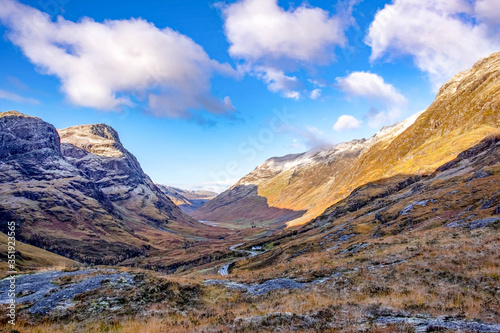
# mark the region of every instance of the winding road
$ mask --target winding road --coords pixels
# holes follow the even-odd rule
[[[231,246],[229,249],[232,251],[251,255],[248,257],[253,257],[259,254],[261,252],[247,250],[243,250],[235,249],[238,247],[245,244],[246,243],[242,243]],[[244,258],[242,258],[231,261],[222,267],[218,271],[220,275],[225,276],[229,275],[229,269],[231,265],[240,260]]]

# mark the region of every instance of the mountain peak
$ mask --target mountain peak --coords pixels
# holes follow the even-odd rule
[[[437,95],[437,99],[445,97],[461,90],[466,90],[470,93],[482,85],[486,81],[491,79],[490,76],[494,75],[500,71],[500,52],[496,52],[476,62],[472,68],[462,71],[454,76],[440,88]]]
[[[7,117],[17,117],[30,118],[34,118],[41,119],[36,117],[35,117],[24,114],[15,110],[11,110],[4,112],[0,112],[0,118]]]
[[[288,226],[304,223],[323,212],[328,206],[345,198],[356,188],[367,183],[399,174],[423,174],[433,172],[436,168],[453,159],[461,152],[473,146],[486,136],[497,131],[500,126],[500,51],[479,61],[470,69],[456,75],[442,87],[433,103],[424,111],[420,112],[397,124],[383,128],[371,138],[341,143],[327,149],[311,151],[301,154],[269,159],[243,178],[230,189],[196,211],[191,215],[201,220],[231,222],[243,220],[257,222],[261,221],[263,214],[255,215],[256,205],[252,206],[252,211],[247,208],[251,200],[260,202],[260,212],[278,207],[281,211],[277,224],[285,221],[282,217],[288,214],[287,210],[308,211],[295,220],[288,222]],[[242,186],[253,191],[241,191]],[[270,221],[270,213],[263,220]]]
[[[91,124],[89,125],[80,125],[58,130],[62,143],[68,143],[85,150],[93,154],[108,157],[118,157],[123,156],[126,152],[120,141],[118,133],[110,126],[105,124]]]

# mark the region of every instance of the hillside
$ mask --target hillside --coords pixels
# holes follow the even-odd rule
[[[348,326],[371,319],[378,325],[397,325],[388,331],[399,331],[412,328],[416,330],[434,317],[434,328],[457,330],[456,321],[462,319],[471,320],[481,318],[487,322],[498,323],[498,282],[499,264],[497,255],[500,221],[500,132],[496,132],[431,173],[420,175],[399,175],[369,183],[354,190],[349,196],[326,209],[320,216],[300,228],[292,228],[278,234],[246,244],[246,249],[256,246],[263,247],[267,252],[244,260],[237,261],[230,274],[231,284],[219,283],[230,288],[237,283],[289,280],[307,283],[306,291],[295,291],[291,301],[286,293],[274,294],[273,300],[276,304],[289,303],[285,311],[306,315],[302,309],[310,309],[309,315],[314,317],[319,305],[323,311],[334,308],[349,309],[357,313],[350,316],[343,312],[334,312],[334,317]],[[496,329],[480,326],[463,326],[463,331],[492,332]],[[300,309],[294,304],[301,299]],[[352,322],[348,320],[353,316],[358,318]]]
[[[0,113],[0,132],[2,144],[0,150],[0,218],[5,221],[16,221],[19,240],[80,261],[112,264],[157,250],[172,250],[181,249],[187,237],[196,242],[220,237],[220,230],[200,223],[185,214],[160,191],[143,171],[135,157],[123,147],[115,130],[104,124],[76,126],[58,131],[51,125],[38,118],[28,116],[14,111]]]
[[[399,174],[420,174],[433,171],[437,167],[455,158],[460,152],[473,146],[487,135],[500,129],[500,53],[496,53],[477,62],[470,70],[457,74],[440,89],[434,102],[423,112],[414,116],[399,124],[385,128],[368,140],[356,140],[338,145],[333,148],[270,159],[266,161],[228,190],[194,212],[192,216],[200,220],[227,222],[241,221],[252,222],[270,221],[279,225],[286,221],[288,226],[302,224],[319,215],[328,207],[349,195],[355,188],[369,182]],[[242,187],[252,189],[251,193],[241,190]],[[254,209],[245,209],[251,202]]]
[[[30,245],[17,241],[16,244],[16,270],[23,272],[40,269],[60,269],[78,265],[75,261]],[[0,255],[2,259],[0,262],[0,270],[1,268],[0,278],[6,277],[9,270],[7,252],[8,251],[4,250]],[[2,249],[8,249],[8,238],[6,234],[0,232],[0,246]]]
[[[161,191],[174,203],[184,212],[187,214],[191,213],[205,203],[216,197],[218,194],[214,192],[208,191],[191,191],[165,185],[156,184]]]

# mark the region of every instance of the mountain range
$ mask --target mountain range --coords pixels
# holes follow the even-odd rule
[[[200,223],[182,212],[151,180],[143,171],[135,157],[123,147],[115,129],[103,124],[76,126],[60,130],[38,118],[25,115],[15,111],[0,113],[0,218],[5,221],[15,221],[18,226],[18,236],[20,240],[79,261],[98,263],[115,263],[156,250],[170,250],[181,248],[186,238],[201,239],[220,237],[220,230]]]
[[[303,224],[323,213],[329,206],[345,198],[357,187],[370,182],[402,174],[422,174],[431,172],[441,165],[452,160],[461,152],[475,145],[488,135],[497,132],[500,126],[500,52],[478,61],[470,70],[459,73],[441,87],[434,102],[425,110],[396,125],[385,127],[372,137],[339,144],[331,148],[317,149],[305,153],[272,158],[266,161],[227,190],[191,214],[196,219],[225,223],[259,223],[277,228]]]
[[[41,119],[13,111],[0,113],[0,221],[0,246],[9,247],[7,220],[16,222],[16,277],[17,329],[28,332],[92,332],[129,330],[136,332],[388,332],[441,331],[500,332],[499,314],[500,148],[500,51],[476,63],[470,70],[457,74],[440,89],[435,100],[428,108],[395,125],[385,127],[369,139],[361,139],[297,154],[270,158],[223,193],[195,192],[157,184],[145,174],[136,158],[123,145],[116,130],[105,124],[81,125],[58,130]],[[0,303],[7,312],[10,279],[0,281]],[[10,274],[7,251],[0,253],[1,278]]]
[[[469,70],[455,76],[440,89],[434,102],[425,110],[397,124],[383,128],[371,138],[356,140],[299,154],[270,158],[219,196],[211,192],[193,192],[154,183],[144,172],[136,158],[123,146],[116,131],[106,124],[82,125],[59,130],[40,119],[14,111],[0,113],[0,219],[17,222],[19,239],[29,244],[81,262],[164,268],[169,272],[178,268],[209,264],[231,254],[227,245],[271,237],[276,230],[297,230],[299,226],[326,216],[330,219],[336,205],[359,208],[359,195],[368,184],[389,182],[388,188],[381,186],[383,194],[397,192],[418,181],[428,187],[420,177],[431,174],[500,129],[500,53],[496,53],[478,62]],[[388,219],[382,209],[373,215],[382,220]],[[484,196],[497,197],[489,193]],[[494,168],[486,172],[496,172]]]

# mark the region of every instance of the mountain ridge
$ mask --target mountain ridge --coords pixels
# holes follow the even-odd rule
[[[478,61],[471,69],[457,74],[440,89],[434,101],[426,110],[408,119],[398,128],[385,127],[370,139],[354,140],[349,143],[343,143],[331,148],[290,156],[294,163],[283,157],[269,159],[239,181],[231,188],[195,211],[192,216],[201,220],[208,220],[228,222],[247,219],[255,221],[252,214],[245,211],[238,194],[231,191],[240,184],[253,185],[257,187],[257,194],[254,199],[264,200],[268,206],[277,209],[306,210],[305,214],[286,223],[287,226],[300,225],[319,215],[328,207],[349,195],[355,188],[371,181],[399,174],[410,174],[430,172],[439,166],[453,159],[462,151],[476,144],[485,137],[500,128],[500,51]],[[228,209],[227,202],[232,202],[233,213],[226,220],[219,208]],[[273,168],[276,161],[285,159],[291,167]]]

